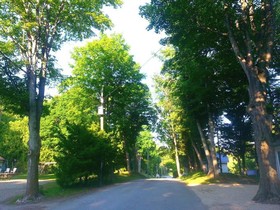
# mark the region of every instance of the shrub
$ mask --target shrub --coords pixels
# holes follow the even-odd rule
[[[64,187],[68,187],[81,182],[86,182],[92,178],[97,178],[102,179],[103,177],[107,176],[112,172],[113,168],[113,162],[115,150],[110,142],[108,137],[103,133],[99,133],[92,131],[90,131],[86,128],[82,126],[76,125],[66,125],[67,131],[64,135],[61,134],[59,145],[60,153],[56,160],[58,167],[56,173],[57,181],[60,186]]]

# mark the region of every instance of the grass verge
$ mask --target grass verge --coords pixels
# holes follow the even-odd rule
[[[49,181],[43,184],[40,184],[40,192],[46,200],[68,197],[89,192],[99,188],[100,186],[98,181],[86,184],[68,188],[63,188],[56,183],[54,174],[50,174],[46,175],[40,175],[39,178],[41,180]],[[106,186],[118,183],[122,183],[145,178],[143,175],[137,174],[131,174],[124,172],[120,173],[122,174],[115,174],[110,178],[111,179],[101,186]],[[16,196],[8,201],[8,203],[14,203],[23,196]],[[26,179],[26,174],[21,174],[23,175],[17,175],[12,178],[14,179]]]
[[[39,176],[39,180],[54,180],[56,179],[54,174],[40,174]],[[17,174],[13,176],[12,179],[27,179],[27,174]]]
[[[215,183],[232,184],[258,184],[258,177],[254,176],[243,176],[232,174],[221,174],[216,178],[215,178],[208,176],[202,172],[198,172],[187,175],[180,178],[188,185],[207,184]]]

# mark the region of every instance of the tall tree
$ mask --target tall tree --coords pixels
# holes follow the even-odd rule
[[[153,28],[157,31],[164,30],[169,36],[168,40],[182,51],[196,48],[195,52],[203,52],[207,49],[211,49],[206,52],[208,55],[215,54],[219,48],[215,47],[213,52],[213,46],[223,46],[225,49],[229,49],[229,43],[235,55],[235,60],[237,59],[247,78],[249,93],[249,104],[248,108],[253,124],[254,136],[257,150],[260,173],[260,181],[258,193],[253,199],[261,202],[269,201],[280,200],[280,181],[277,176],[275,153],[273,145],[277,140],[274,140],[272,130],[272,116],[267,110],[267,106],[270,102],[268,97],[268,93],[270,88],[269,79],[272,75],[273,66],[270,61],[274,60],[272,52],[277,50],[277,45],[275,37],[279,37],[279,3],[271,0],[257,0],[247,1],[243,0],[215,1],[215,4],[211,1],[198,0],[192,1],[187,4],[182,0],[170,0],[164,1],[156,0],[152,0],[151,3],[143,7],[141,13],[144,16],[150,21],[149,29]],[[210,42],[212,44],[211,48],[208,47]],[[226,43],[225,38],[229,40]],[[222,42],[227,44],[221,45]]]
[[[155,79],[156,87],[156,91],[158,96],[158,100],[159,100],[157,104],[159,112],[160,117],[159,128],[159,132],[161,140],[168,144],[173,150],[177,169],[178,176],[182,175],[181,171],[180,154],[182,151],[179,146],[182,145],[182,139],[183,141],[182,134],[184,129],[183,125],[184,117],[184,111],[180,105],[179,98],[174,93],[176,86],[175,81],[170,78],[170,75],[166,74],[163,76],[157,76]]]
[[[269,70],[272,59],[272,54],[275,44],[276,14],[273,9],[277,4],[273,1],[264,0],[260,1],[250,1],[240,0],[227,3],[224,4],[225,14],[225,21],[230,42],[237,59],[247,77],[248,82],[249,104],[247,109],[251,117],[253,124],[254,137],[256,146],[260,171],[260,180],[259,189],[254,199],[257,201],[272,201],[276,200],[280,201],[280,182],[277,171],[275,152],[273,147],[274,139],[272,131],[272,116],[267,109],[267,105],[269,104],[268,93],[270,89],[269,79],[271,75]],[[242,42],[240,36],[244,37]]]
[[[117,0],[109,0],[93,1],[87,0],[83,1],[53,0],[55,1],[44,0],[40,1],[36,0],[27,0],[29,1],[16,0],[12,1],[8,0],[2,0],[0,7],[0,35],[5,45],[12,45],[15,55],[20,58],[25,68],[17,69],[17,73],[21,73],[26,79],[28,90],[29,106],[28,104],[29,127],[29,136],[28,169],[27,186],[24,200],[37,198],[39,195],[38,170],[38,164],[41,144],[40,139],[40,120],[42,112],[45,93],[45,86],[47,82],[47,78],[53,74],[52,61],[51,52],[57,50],[65,40],[80,40],[94,35],[93,28],[98,29],[104,29],[110,27],[110,22],[107,17],[102,12],[102,5],[109,5],[116,6],[121,2]]]
[[[130,159],[135,156],[135,145],[138,134],[141,130],[143,125],[148,125],[150,120],[154,117],[149,90],[147,86],[142,83],[144,75],[139,72],[139,66],[134,62],[133,58],[129,53],[129,47],[125,42],[121,35],[115,34],[111,36],[102,34],[99,40],[94,40],[83,47],[76,49],[73,55],[75,63],[73,67],[73,77],[69,79],[66,85],[80,87],[86,90],[88,94],[92,96],[95,101],[101,100],[102,104],[105,108],[104,112],[105,122],[104,128],[106,132],[114,132],[119,138],[125,150],[127,158],[127,167],[130,171]]]
[[[148,127],[149,126],[143,126],[142,129],[144,129],[140,132],[136,142],[136,147],[138,158],[138,172],[140,173],[142,168],[145,170],[148,175],[152,175],[159,174],[159,167],[160,161],[158,148],[153,138],[154,138],[151,132]],[[146,163],[144,166],[141,163],[142,161]]]

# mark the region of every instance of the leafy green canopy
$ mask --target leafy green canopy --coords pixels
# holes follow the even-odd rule
[[[196,136],[197,128],[191,124],[198,119],[207,131],[208,116],[213,116],[217,123],[221,115],[227,113],[229,117],[234,115],[236,110],[240,108],[238,119],[244,118],[246,108],[245,105],[248,100],[246,76],[243,73],[232,51],[227,34],[227,30],[224,23],[225,17],[222,1],[212,1],[198,0],[187,2],[183,0],[170,0],[164,1],[156,0],[152,0],[150,4],[147,4],[141,8],[140,14],[150,22],[148,29],[153,29],[157,32],[164,31],[168,36],[162,40],[162,44],[173,46],[171,53],[169,48],[163,52],[165,59],[164,67],[162,73],[167,78],[171,94],[174,99],[179,98],[176,106],[181,106],[184,111],[184,122],[179,123],[184,127],[185,131],[184,135],[191,139],[186,140],[183,144],[189,144],[187,142],[200,143]],[[224,149],[227,149],[233,145],[233,141],[227,141]],[[187,149],[190,154],[189,145],[185,145]],[[233,120],[232,123],[240,123]],[[240,139],[240,143],[245,139]],[[236,144],[233,146],[240,146]]]
[[[129,49],[121,35],[116,35],[110,36],[102,34],[100,38],[89,43],[85,47],[76,48],[72,56],[75,62],[73,69],[73,79],[77,81],[77,83],[87,90],[96,93],[100,93],[103,86],[104,88],[104,95],[109,97],[117,94],[127,85],[131,85],[139,83],[144,77],[143,75],[139,73],[139,66],[133,61],[133,57],[129,53]]]
[[[140,14],[150,21],[148,29],[155,29],[156,32],[163,31],[169,36],[162,40],[163,44],[172,44],[174,51],[173,56],[169,56],[165,62],[164,71],[172,75],[173,79],[177,80],[177,94],[181,99],[190,114],[197,118],[204,118],[207,110],[217,115],[221,114],[228,105],[232,97],[236,95],[236,88],[245,83],[245,78],[232,53],[226,33],[226,29],[223,23],[223,10],[220,2],[213,4],[206,1],[197,0],[188,4],[184,1],[159,1],[155,0],[150,3],[142,7]]]
[[[62,43],[71,40],[80,40],[87,38],[96,34],[96,30],[104,30],[109,28],[112,24],[107,15],[103,13],[102,6],[111,6],[116,7],[123,2],[120,0],[101,0],[96,1],[88,0],[81,1],[73,0],[31,0],[27,1],[15,0],[0,0],[0,39],[1,43],[0,50],[0,73],[1,77],[0,81],[1,99],[2,103],[15,105],[11,107],[18,111],[19,107],[26,112],[28,105],[27,94],[27,82],[30,78],[29,67],[35,68],[34,74],[39,78],[37,88],[43,85],[46,78],[46,84],[59,77],[58,69],[54,68],[55,59],[50,53],[59,49]],[[41,97],[43,93],[41,89],[37,94]],[[45,62],[47,62],[47,69],[45,69]]]
[[[139,66],[133,61],[133,57],[129,53],[129,48],[125,43],[124,39],[119,35],[108,36],[103,34],[99,40],[95,40],[80,48],[76,48],[72,56],[75,62],[73,69],[73,77],[66,81],[64,85],[67,87],[76,86],[80,87],[86,91],[92,97],[95,104],[99,101],[102,91],[106,110],[105,118],[108,130],[115,130],[120,129],[124,132],[133,132],[134,138],[136,138],[137,133],[141,130],[141,126],[151,120],[154,115],[151,107],[149,91],[147,86],[142,83],[144,75],[139,72]],[[132,136],[132,133],[126,135]]]
[[[97,109],[101,104],[103,100],[104,111],[104,130],[113,135],[114,143],[119,145],[120,149],[120,154],[124,151],[134,154],[135,150],[135,145],[136,139],[143,125],[148,125],[154,119],[155,115],[151,103],[151,99],[148,87],[142,83],[144,75],[139,72],[140,67],[134,62],[133,57],[129,53],[129,47],[125,42],[121,35],[114,34],[110,36],[103,34],[99,38],[87,43],[85,46],[76,48],[72,56],[74,60],[73,69],[73,76],[65,81],[61,86],[63,98],[65,96],[67,111],[73,115],[68,115],[68,119],[72,119],[72,121],[78,121],[83,124],[91,123],[99,125],[99,117],[97,114]],[[83,103],[82,109],[77,108],[75,104],[68,106],[66,102],[75,103],[76,99],[78,104]]]

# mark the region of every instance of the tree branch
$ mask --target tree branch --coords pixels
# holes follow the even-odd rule
[[[7,60],[12,64],[13,64],[14,67],[19,70],[25,73],[26,73],[26,71],[20,67],[12,60],[7,56],[6,55],[5,53],[0,50],[0,54]]]

